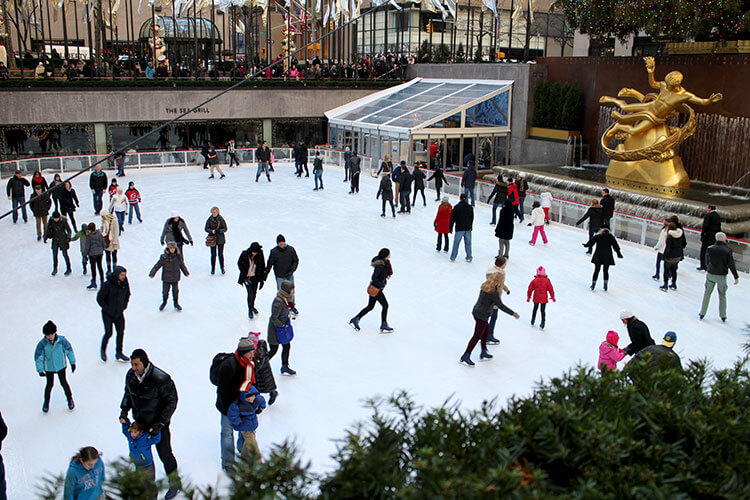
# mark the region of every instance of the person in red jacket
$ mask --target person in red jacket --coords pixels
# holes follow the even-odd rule
[[[128,199],[129,209],[128,223],[132,225],[133,214],[135,211],[138,221],[142,223],[142,220],[139,207],[139,203],[141,202],[140,192],[135,188],[133,181],[130,181],[125,195]]]
[[[527,302],[531,301],[533,293],[533,299],[534,305],[531,320],[531,325],[534,325],[537,312],[539,309],[541,312],[541,319],[540,328],[544,330],[546,319],[546,306],[548,302],[548,295],[554,303],[556,301],[553,287],[547,275],[544,267],[540,266],[537,270],[535,276],[530,283],[527,292]]]
[[[445,241],[443,249],[444,252],[448,252],[449,246],[450,220],[452,211],[452,207],[447,197],[443,197],[441,204],[439,206],[434,222],[434,228],[438,235],[437,242],[436,251],[441,251],[441,243],[444,235]]]
[[[520,201],[518,188],[513,179],[509,177],[508,182],[508,190],[507,199],[511,199],[514,213],[514,216],[517,216],[522,223],[523,221],[523,215],[520,211]]]

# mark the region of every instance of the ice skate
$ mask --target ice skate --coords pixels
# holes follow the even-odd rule
[[[459,361],[459,363],[472,368],[476,365],[475,364],[470,358],[470,356],[468,353],[464,353],[461,357]]]
[[[159,307],[159,311],[163,311],[164,310],[166,305],[166,301],[165,301],[161,303]]]
[[[489,345],[499,345],[500,341],[493,336],[489,336],[487,343]]]
[[[480,356],[480,360],[485,361],[483,360],[488,360],[493,358],[493,355],[491,354],[485,349],[486,350],[482,350]]]
[[[380,327],[380,333],[391,333],[394,331],[393,328],[390,327],[387,322],[383,322]]]
[[[296,375],[296,371],[293,370],[287,366],[282,366],[281,369],[281,374],[283,375],[290,376],[294,376]]]
[[[71,397],[68,401],[68,408],[70,411],[74,410],[75,406],[74,400]]]
[[[359,320],[359,318],[355,317],[351,319],[348,324],[356,331],[360,331]]]
[[[130,361],[130,358],[122,353],[117,353],[116,356],[116,360],[120,362],[126,363]]]

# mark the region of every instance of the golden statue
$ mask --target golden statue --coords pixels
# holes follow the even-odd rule
[[[675,148],[695,132],[696,125],[695,112],[688,104],[707,105],[720,101],[723,95],[716,93],[705,99],[700,98],[681,87],[683,76],[678,70],[667,74],[664,81],[655,81],[654,76],[655,63],[653,57],[644,57],[650,86],[660,92],[645,95],[634,89],[622,88],[617,96],[637,99],[638,103],[628,103],[621,99],[606,96],[600,97],[600,103],[617,105],[624,113],[613,111],[611,115],[616,122],[606,130],[601,139],[602,148],[611,159],[607,173],[607,181],[611,185],[676,195],[691,185],[681,159],[675,153]],[[682,127],[670,127],[666,121],[678,112],[688,115],[687,123]],[[609,143],[614,139],[622,141],[613,149],[609,148]]]

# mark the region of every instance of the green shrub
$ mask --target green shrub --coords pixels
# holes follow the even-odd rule
[[[466,56],[464,47],[462,42],[459,42],[458,46],[456,50],[455,55],[454,62],[458,63],[462,63],[466,62]]]
[[[583,93],[575,82],[569,83],[548,82],[544,81],[537,85],[534,96],[534,111],[532,119],[533,126],[569,130],[580,130],[583,118]]]

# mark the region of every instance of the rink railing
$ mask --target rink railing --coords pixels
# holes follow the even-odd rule
[[[89,167],[96,162],[105,159],[106,155],[66,156],[30,158],[0,162],[0,173],[5,179],[19,169],[27,175],[39,170],[46,174],[75,172]],[[656,244],[663,222],[616,211],[611,223],[613,233],[618,238],[652,247]],[[204,160],[199,150],[128,153],[125,157],[125,169],[142,168],[201,166]],[[550,215],[553,221],[572,226],[583,216],[589,206],[575,201],[553,197]],[[730,237],[727,241],[733,250],[737,269],[746,272],[750,272],[750,242]],[[344,166],[344,151],[322,146],[309,149],[308,168],[312,169],[312,161],[315,151],[319,151],[325,164]],[[700,251],[700,229],[684,227],[688,244],[685,251],[687,257],[698,258]],[[460,193],[460,176],[446,172],[449,184],[443,187],[443,192],[456,196]],[[362,159],[361,171],[374,177],[380,162],[367,155],[359,155]],[[236,148],[236,154],[241,163],[255,164],[255,148]],[[476,200],[486,200],[494,186],[484,181],[477,181]],[[292,161],[292,148],[271,148],[274,156],[274,161]],[[528,192],[525,202],[525,212],[529,213],[532,202],[540,199],[538,193]],[[222,165],[229,163],[225,150],[217,150],[217,162]],[[103,164],[105,169],[114,169],[112,159]],[[434,190],[434,183],[430,182],[429,187]]]

